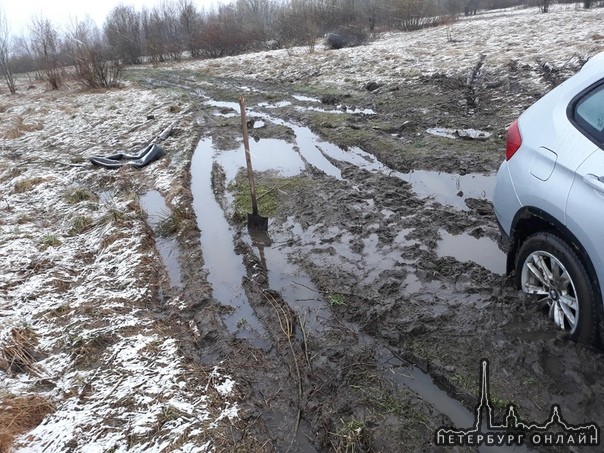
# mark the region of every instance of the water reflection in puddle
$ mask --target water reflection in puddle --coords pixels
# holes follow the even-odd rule
[[[290,128],[294,132],[300,155],[310,165],[337,179],[343,179],[341,172],[327,157],[337,161],[349,163],[366,170],[398,178],[411,184],[417,195],[422,198],[432,198],[440,203],[450,205],[462,210],[468,210],[464,198],[483,198],[490,199],[493,191],[495,180],[493,175],[472,174],[458,175],[442,172],[419,170],[408,173],[397,172],[378,160],[375,156],[356,147],[352,147],[346,150],[328,142],[322,140],[308,128],[300,126],[274,118],[268,118],[273,122]],[[280,141],[282,147],[287,146],[284,141]]]
[[[171,286],[182,287],[182,280],[181,269],[179,261],[180,257],[180,249],[176,239],[156,236],[155,239],[157,249],[164,265],[167,270]],[[154,190],[146,193],[140,197],[140,205],[147,214],[147,220],[150,227],[155,231],[162,221],[170,216],[170,210],[167,206],[163,197],[159,192]]]
[[[431,197],[440,203],[450,205],[462,210],[468,210],[463,198],[486,198],[490,200],[494,186],[494,176],[477,174],[456,175],[444,172],[418,170],[408,173],[404,173],[393,170],[378,160],[372,155],[358,148],[352,148],[344,150],[330,143],[318,141],[316,137],[309,137],[322,152],[333,159],[349,163],[366,170],[374,172],[379,172],[386,175],[396,177],[411,184],[413,189],[420,198],[426,198]]]
[[[295,150],[293,146],[281,140],[273,139],[263,139],[256,142],[250,143],[250,151],[252,158],[254,171],[277,171],[281,176],[288,177],[297,175],[304,170],[305,165],[299,153]],[[216,159],[224,171],[227,184],[234,180],[239,170],[245,167],[245,152],[243,146],[236,149],[219,152]]]
[[[146,211],[148,223],[154,229],[158,227],[162,220],[167,219],[170,215],[170,210],[167,206],[163,197],[158,191],[154,190],[147,192],[140,197],[140,201],[141,207]]]
[[[458,401],[452,398],[444,391],[437,386],[430,375],[425,373],[418,368],[407,363],[394,356],[390,351],[380,348],[376,352],[378,362],[380,365],[394,381],[397,385],[403,385],[408,388],[428,402],[440,412],[448,416],[456,427],[463,428],[473,426],[474,422],[473,414]]]
[[[378,347],[376,351],[376,357],[382,371],[397,385],[402,385],[411,390],[451,420],[452,426],[461,429],[470,429],[476,424],[476,414],[467,409],[457,400],[451,397],[435,383],[432,377],[417,367],[396,357],[387,349]],[[526,453],[530,450],[525,446],[491,446],[481,445],[476,450],[480,453]]]
[[[288,261],[288,248],[267,248],[265,252],[270,287],[280,292],[283,298],[299,317],[301,325],[308,331],[312,333],[322,332],[325,328],[326,323],[331,317],[331,313],[321,294],[316,288],[310,277],[298,266]]]
[[[502,275],[505,273],[506,259],[504,252],[500,250],[496,242],[486,237],[476,238],[467,234],[453,235],[444,230],[440,230],[441,239],[438,244],[437,254],[441,257],[450,256],[460,261],[472,261],[484,267],[494,273]]]
[[[468,210],[464,198],[482,198],[491,199],[495,179],[493,175],[473,174],[459,175],[443,172],[419,170],[408,173],[395,171],[381,162],[373,155],[353,146],[346,150],[322,140],[308,128],[257,112],[249,112],[257,118],[290,128],[295,134],[297,147],[293,147],[284,140],[274,139],[260,140],[251,146],[255,166],[260,172],[264,169],[273,169],[281,172],[285,175],[299,172],[301,167],[300,158],[307,164],[339,180],[343,179],[340,169],[327,158],[348,163],[366,170],[398,178],[411,184],[417,195],[422,198],[432,198],[436,201],[463,210]],[[229,152],[233,156],[231,161],[227,162],[225,157],[224,167],[226,172],[236,173],[245,163],[239,157],[241,150]],[[207,103],[218,108],[229,109],[239,112],[238,103],[216,101],[207,99]],[[274,108],[291,105],[290,101],[283,101],[275,104],[261,103],[257,107]],[[268,164],[274,161],[274,167],[268,168]],[[296,150],[298,155],[290,150]]]
[[[224,215],[222,208],[216,200],[211,185],[211,175],[214,151],[211,139],[204,139],[199,142],[191,161],[191,189],[193,196],[193,206],[201,234],[200,239],[204,262],[204,266],[208,272],[208,281],[212,285],[214,298],[223,304],[231,307],[235,310],[223,318],[227,328],[239,338],[247,338],[254,344],[261,347],[265,346],[266,331],[255,315],[253,309],[250,305],[242,285],[242,278],[247,274],[241,258],[234,252],[233,232]]]

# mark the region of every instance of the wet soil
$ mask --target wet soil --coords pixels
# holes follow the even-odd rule
[[[190,194],[185,198],[195,212],[198,227],[180,235],[182,288],[177,288],[186,308],[172,315],[194,326],[198,336],[186,349],[192,359],[210,363],[219,359],[238,380],[243,417],[216,446],[232,451],[468,451],[468,447],[444,449],[433,444],[435,431],[440,426],[470,427],[480,395],[480,360],[490,360],[490,399],[499,420],[512,403],[523,420],[540,424],[549,417],[553,403],[559,405],[568,424],[604,423],[604,410],[600,402],[604,365],[601,352],[572,342],[547,320],[547,312],[513,288],[505,272],[505,256],[498,246],[499,234],[490,200],[495,173],[502,158],[505,127],[542,92],[511,68],[507,74],[485,73],[470,98],[461,77],[429,77],[373,90],[337,90],[311,85],[241,81],[165,71],[144,83],[177,91],[191,104],[196,120],[189,133],[201,133],[202,139],[192,154]],[[243,154],[237,96],[246,95],[253,157],[258,185],[282,178],[270,191],[277,209],[272,213],[267,238],[250,235],[234,208],[236,193],[243,185]],[[544,451],[567,451],[567,447],[544,447]],[[286,184],[293,177],[305,183]],[[447,133],[435,133],[434,128],[447,128]]]

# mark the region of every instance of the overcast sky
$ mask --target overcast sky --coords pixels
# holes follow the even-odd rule
[[[42,16],[49,19],[55,26],[62,26],[67,24],[73,19],[83,19],[88,15],[100,26],[111,9],[118,5],[133,5],[138,11],[144,6],[150,8],[158,4],[162,0],[0,0],[0,8],[4,13],[8,21],[11,34],[16,35],[27,32],[32,17]],[[192,0],[197,7],[208,9],[219,3],[231,3],[231,0]]]

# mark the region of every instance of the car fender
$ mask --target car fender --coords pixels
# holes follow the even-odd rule
[[[583,263],[596,290],[601,305],[602,307],[602,294],[598,276],[592,261],[579,240],[560,220],[539,208],[532,206],[523,206],[515,215],[512,223],[512,227],[510,235],[510,246],[507,261],[507,272],[510,273],[514,270],[516,254],[523,241],[530,235],[539,231],[547,231],[555,234],[568,243],[575,251]]]

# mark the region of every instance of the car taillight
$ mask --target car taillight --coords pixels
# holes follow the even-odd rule
[[[509,126],[507,133],[506,154],[506,160],[510,159],[520,147],[522,143],[522,138],[520,133],[517,119]]]

